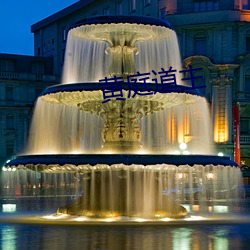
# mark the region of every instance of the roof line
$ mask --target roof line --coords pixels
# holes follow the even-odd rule
[[[31,32],[33,33],[38,30],[60,19],[66,16],[71,14],[76,11],[96,1],[94,0],[86,0],[82,1],[79,1],[59,11],[36,23],[32,25],[31,26]]]

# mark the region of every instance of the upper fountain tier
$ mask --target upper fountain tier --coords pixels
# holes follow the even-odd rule
[[[151,72],[152,69],[157,72],[162,68],[167,69],[171,66],[177,70],[181,68],[180,58],[177,39],[175,33],[167,22],[150,17],[126,16],[104,16],[85,19],[72,26],[68,34],[64,68],[63,83],[90,82],[95,82],[105,77],[109,76],[126,77],[130,75],[134,75],[138,70],[141,73]]]

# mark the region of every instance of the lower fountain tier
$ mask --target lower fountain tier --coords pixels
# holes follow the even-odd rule
[[[96,171],[107,170],[111,165],[118,169],[131,169],[135,170],[146,169],[153,169],[157,170],[166,168],[172,165],[177,166],[186,165],[191,166],[200,165],[204,166],[209,165],[236,166],[238,165],[227,156],[201,155],[150,155],[116,154],[59,154],[57,155],[21,155],[5,164],[5,168],[30,169],[36,171],[49,173],[70,172],[84,172],[82,173],[91,172],[94,168]]]

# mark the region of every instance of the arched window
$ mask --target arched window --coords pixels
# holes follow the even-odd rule
[[[244,91],[246,94],[250,94],[250,68],[248,68],[245,73],[245,80]]]
[[[206,33],[204,32],[201,32],[197,33],[194,37],[194,51],[195,55],[206,55],[206,45],[207,41],[205,40],[207,40]]]
[[[246,45],[245,44],[246,48],[246,53],[249,53],[250,51],[250,30],[247,30],[246,33],[245,41]]]

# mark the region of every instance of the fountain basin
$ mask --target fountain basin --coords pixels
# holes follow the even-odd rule
[[[41,96],[42,100],[48,102],[56,104],[62,104],[66,105],[79,107],[82,103],[93,102],[91,101],[99,102],[100,105],[103,100],[104,102],[103,94],[101,87],[99,83],[74,83],[70,84],[65,84],[55,85],[46,89],[42,92]],[[183,104],[191,104],[197,102],[201,100],[202,96],[198,89],[195,89],[187,86],[181,85],[176,85],[175,89],[169,89],[169,92],[163,93],[156,92],[155,94],[147,95],[137,95],[133,98],[128,98],[127,101],[139,101],[137,100],[155,102],[161,103],[161,108],[170,107]],[[128,97],[129,87],[128,83],[118,84],[121,86],[124,98]],[[147,84],[149,91],[156,91],[156,84]],[[145,90],[145,86],[142,84],[138,84],[137,87],[139,92]],[[131,95],[132,97],[135,91],[131,90],[132,94]]]
[[[95,41],[103,42],[102,41],[108,42],[112,46],[117,44],[123,36],[126,45],[134,45],[138,41],[144,41],[156,39],[164,39],[170,35],[168,31],[172,29],[169,23],[165,21],[150,17],[126,16],[104,16],[100,17],[87,18],[72,25],[71,29],[76,37],[79,37]]]
[[[51,173],[56,172],[68,172],[80,170],[89,171],[97,164],[106,165],[123,164],[123,168],[127,168],[136,169],[136,165],[150,166],[150,170],[155,168],[157,170],[160,164],[173,165],[177,166],[184,165],[194,166],[195,165],[219,165],[237,167],[238,165],[227,156],[201,155],[148,155],[116,154],[59,154],[57,155],[22,155],[18,156],[14,159],[5,164],[5,167],[24,169],[30,169],[42,172],[47,172]],[[118,168],[121,169],[122,167]]]

